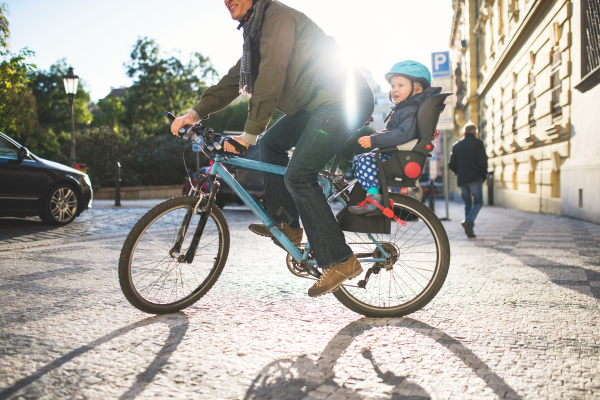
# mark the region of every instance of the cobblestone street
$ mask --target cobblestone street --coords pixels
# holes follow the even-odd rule
[[[126,234],[140,217],[159,201],[124,201],[121,208],[112,207],[110,201],[94,201],[94,207],[65,228],[44,227],[38,219],[0,219],[0,399],[105,399],[109,398],[256,399],[600,399],[600,226],[572,219],[493,207],[483,207],[476,224],[477,239],[467,239],[461,226],[462,205],[451,202],[450,221],[443,222],[451,242],[451,260],[449,276],[437,297],[425,308],[403,319],[366,319],[342,306],[332,295],[311,299],[306,293],[313,281],[297,278],[286,269],[285,252],[268,240],[252,234],[246,226],[258,219],[242,207],[224,209],[231,231],[231,248],[225,271],[211,291],[193,306],[175,315],[149,316],[132,307],[121,293],[117,273],[118,257]],[[443,202],[437,202],[438,215],[445,215]]]

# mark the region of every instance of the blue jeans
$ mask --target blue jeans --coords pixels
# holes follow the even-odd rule
[[[265,193],[267,212],[274,222],[287,222],[285,214],[277,215],[278,210],[283,207],[293,220],[291,227],[299,227],[300,216],[308,239],[319,268],[328,268],[348,259],[353,253],[345,241],[345,237],[324,195],[323,190],[318,183],[318,174],[343,146],[353,131],[360,127],[373,111],[373,97],[370,89],[359,94],[359,104],[356,123],[349,127],[343,101],[318,107],[313,114],[301,110],[293,116],[284,116],[269,129],[259,141],[261,161],[288,167],[285,176],[264,173]],[[288,151],[295,146],[293,157],[289,160]]]
[[[473,228],[475,224],[474,222],[479,212],[483,205],[483,195],[482,186],[483,180],[476,180],[478,181],[471,182],[464,185],[460,186],[463,200],[465,205],[465,221]],[[470,199],[472,195],[473,199]]]

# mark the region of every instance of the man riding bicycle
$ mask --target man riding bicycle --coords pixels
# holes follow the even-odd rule
[[[242,57],[217,84],[206,90],[199,103],[172,123],[171,129],[174,136],[184,125],[193,124],[226,107],[242,93],[249,96],[249,111],[243,135],[234,139],[245,147],[256,144],[258,136],[264,133],[259,146],[262,161],[287,167],[285,176],[264,173],[266,203],[269,216],[295,245],[301,243],[303,231],[298,221],[301,217],[317,264],[324,270],[322,276],[307,292],[312,297],[323,295],[335,289],[347,279],[357,276],[363,271],[360,264],[347,244],[343,233],[328,204],[318,183],[318,173],[346,142],[351,132],[360,128],[373,112],[374,104],[372,91],[360,71],[345,65],[335,40],[327,35],[312,21],[302,13],[276,0],[224,0],[233,20],[240,21],[238,29],[243,28],[244,43]],[[252,223],[249,228],[259,235],[273,237],[267,226]],[[267,126],[276,107],[286,115],[265,132]],[[232,145],[225,142],[225,151],[237,152]],[[288,151],[295,146],[292,160],[288,155]]]

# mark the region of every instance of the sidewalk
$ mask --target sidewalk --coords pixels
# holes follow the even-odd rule
[[[444,222],[451,244],[451,263],[447,280],[437,296],[421,310],[403,318],[366,319],[346,309],[331,295],[310,299],[305,292],[314,281],[298,278],[286,270],[285,253],[266,238],[259,238],[246,228],[256,218],[248,211],[224,210],[231,231],[231,246],[225,270],[211,291],[193,306],[173,315],[151,316],[137,311],[124,299],[119,286],[117,268],[124,233],[98,234],[106,228],[127,230],[148,208],[96,208],[79,227],[90,235],[86,242],[56,245],[53,240],[41,239],[36,247],[0,252],[0,310],[0,398],[68,398],[287,399],[328,400],[351,399],[600,399],[600,335],[599,330],[600,226],[567,218],[485,206],[475,224],[476,239],[467,239],[462,228],[462,204],[450,203],[450,221]],[[442,201],[435,206],[445,215]]]

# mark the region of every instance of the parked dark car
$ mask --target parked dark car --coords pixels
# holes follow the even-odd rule
[[[264,198],[264,185],[263,176],[261,171],[251,170],[224,163],[226,168],[248,193],[258,199]],[[216,198],[216,203],[219,209],[230,203],[243,204],[242,200],[235,194],[229,186],[222,181],[219,177],[220,188]],[[250,146],[248,152],[244,155],[239,157],[259,161],[260,157],[258,142],[257,145]],[[206,175],[210,172],[211,165],[202,167],[191,175],[194,185],[197,185],[197,180],[199,175]],[[187,178],[182,191],[185,196],[189,193],[190,188]],[[201,189],[206,193],[210,190],[206,183]]]
[[[65,225],[71,222],[84,211],[91,207],[93,194],[91,185],[88,175],[77,170],[58,163],[43,159],[32,154],[25,147],[0,132],[0,217],[12,216],[16,217],[39,216],[45,223],[57,225]]]

